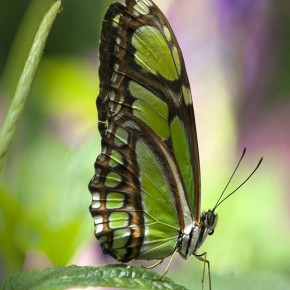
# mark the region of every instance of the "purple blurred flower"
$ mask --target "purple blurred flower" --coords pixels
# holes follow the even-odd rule
[[[229,70],[230,75],[235,74],[237,99],[239,104],[241,131],[242,135],[258,134],[253,131],[253,124],[267,123],[262,121],[269,112],[273,111],[273,106],[279,106],[281,101],[281,91],[277,89],[277,75],[281,74],[281,60],[285,51],[284,47],[289,41],[289,31],[287,32],[286,26],[281,25],[285,16],[284,23],[290,24],[289,15],[278,12],[283,11],[283,5],[289,8],[289,4],[260,0],[256,1],[246,0],[216,0],[216,6],[219,16],[220,21],[221,35],[224,45],[224,59],[231,57],[230,62],[232,66]],[[259,136],[261,140],[265,140],[269,141],[266,136]],[[289,87],[283,94],[290,95]],[[278,122],[279,118],[273,118],[272,123]],[[289,98],[284,98],[287,104],[289,104]],[[264,142],[264,146],[267,144],[271,146],[268,142]],[[281,105],[280,110],[282,114],[283,108]],[[276,123],[277,128],[282,124]],[[248,139],[253,139],[250,135]],[[277,139],[274,144],[277,145]]]
[[[251,18],[266,7],[268,2],[267,1],[263,1],[241,0],[216,0],[216,6],[220,14],[222,20],[227,27],[232,27],[233,24],[239,22],[244,22]]]
[[[223,71],[226,71],[227,81],[236,111],[238,131],[238,144],[250,146],[252,152],[277,152],[276,160],[286,161],[290,165],[290,153],[289,149],[290,139],[290,84],[289,80],[290,70],[290,1],[244,0],[188,1],[173,1],[169,14],[169,18],[182,48],[194,96],[199,83],[206,85],[204,81],[211,63],[211,56],[215,54],[217,49],[222,59]],[[194,103],[201,99],[199,94]],[[271,155],[264,158],[271,159]]]

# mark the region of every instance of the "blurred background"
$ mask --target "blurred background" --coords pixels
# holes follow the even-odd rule
[[[201,250],[208,252],[213,278],[213,285],[220,289],[290,289],[290,185],[289,181],[290,157],[290,3],[286,1],[209,0],[155,1],[169,19],[182,49],[191,85],[195,110],[202,171],[202,209],[206,210],[213,207],[229,178],[245,146],[247,153],[228,191],[235,189],[254,169],[260,157],[264,156],[264,162],[248,183],[218,208],[219,219],[215,234],[207,239]],[[0,281],[20,271],[56,265],[97,265],[114,261],[103,255],[93,233],[93,223],[88,210],[91,198],[87,185],[94,172],[93,163],[100,151],[100,139],[97,129],[97,116],[95,101],[98,91],[98,45],[102,18],[110,1],[83,0],[63,0],[63,11],[58,16],[51,32],[29,97],[0,177]],[[0,0],[0,124],[2,124],[39,23],[53,1],[45,0]],[[183,286],[199,285],[203,264],[192,257],[188,262],[176,257],[168,275]]]

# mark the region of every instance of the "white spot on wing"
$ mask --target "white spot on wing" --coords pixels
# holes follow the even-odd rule
[[[91,207],[94,209],[99,209],[100,205],[100,201],[95,201],[93,200],[91,204]]]

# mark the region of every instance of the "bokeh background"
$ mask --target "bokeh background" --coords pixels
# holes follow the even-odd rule
[[[290,201],[289,192],[290,147],[290,3],[286,1],[214,0],[156,1],[172,25],[183,52],[191,85],[195,109],[202,171],[202,210],[212,208],[227,182],[245,146],[247,153],[227,193],[239,185],[253,170],[261,156],[265,158],[260,168],[247,184],[218,208],[219,219],[215,234],[207,239],[201,250],[208,252],[214,284],[219,289],[290,289]],[[29,97],[0,177],[0,281],[20,271],[55,265],[97,265],[114,261],[103,255],[93,235],[93,224],[88,209],[91,198],[86,186],[93,173],[93,163],[100,150],[100,139],[97,129],[97,116],[95,101],[98,91],[98,44],[102,18],[110,1],[88,0],[84,1],[63,0],[63,10],[58,16],[51,32]],[[0,0],[0,125],[4,119],[29,49],[41,19],[52,3],[47,0]],[[178,283],[198,289],[203,264],[193,258],[186,261],[176,257],[168,275]]]

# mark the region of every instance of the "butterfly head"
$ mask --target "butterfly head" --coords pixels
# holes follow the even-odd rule
[[[201,219],[201,224],[205,231],[204,236],[211,235],[213,234],[217,223],[218,215],[214,213],[214,210],[208,210],[208,211],[202,214]]]

